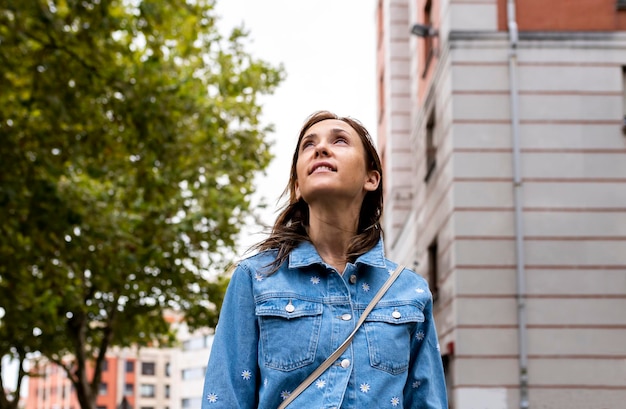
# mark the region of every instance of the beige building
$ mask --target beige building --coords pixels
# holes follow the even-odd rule
[[[428,279],[434,294],[437,325],[447,373],[451,409],[551,408],[566,409],[626,409],[626,137],[622,128],[625,116],[626,2],[617,0],[378,0],[378,142],[386,172],[384,236],[389,257],[412,265]]]

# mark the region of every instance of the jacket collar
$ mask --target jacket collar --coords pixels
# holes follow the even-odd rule
[[[315,264],[325,264],[312,243],[309,241],[303,241],[293,250],[291,252],[289,256],[289,268],[296,268],[303,267]],[[381,237],[376,245],[367,252],[358,257],[355,263],[357,265],[364,264],[376,267],[386,268],[383,239]]]

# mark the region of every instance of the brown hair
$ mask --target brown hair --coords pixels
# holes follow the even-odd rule
[[[358,225],[357,232],[349,244],[347,258],[352,262],[359,256],[375,246],[383,233],[380,224],[380,220],[383,210],[383,172],[381,162],[371,137],[366,129],[358,120],[348,117],[340,117],[330,111],[317,111],[308,117],[301,129],[293,156],[289,181],[281,197],[289,194],[289,199],[279,214],[268,238],[257,244],[254,248],[260,251],[267,250],[278,250],[278,255],[272,264],[269,273],[275,272],[286,260],[291,252],[300,242],[309,240],[306,228],[309,222],[309,209],[307,204],[303,199],[296,196],[296,184],[297,178],[296,167],[299,155],[299,145],[307,130],[314,125],[322,121],[332,119],[343,121],[349,125],[357,132],[364,146],[368,171],[375,170],[380,173],[380,181],[377,189],[366,193],[361,208]]]

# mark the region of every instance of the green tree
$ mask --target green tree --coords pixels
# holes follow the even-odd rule
[[[272,127],[261,123],[260,96],[272,94],[284,77],[284,69],[252,56],[245,49],[248,33],[240,27],[225,37],[218,32],[213,0],[2,0],[0,8],[0,356],[11,355],[19,361],[36,352],[63,366],[73,383],[82,409],[94,409],[102,361],[110,346],[169,344],[173,339],[163,315],[166,310],[180,311],[191,328],[215,324],[227,279],[208,279],[211,274],[224,268],[245,218],[254,212],[249,202],[255,175],[266,168],[271,158],[266,137]],[[0,388],[0,409],[17,408],[17,399]],[[27,374],[20,365],[18,380]]]

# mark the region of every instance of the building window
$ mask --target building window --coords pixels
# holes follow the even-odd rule
[[[201,367],[196,367],[198,368],[192,368],[186,369],[182,371],[182,379],[185,380],[202,379],[204,376],[205,372],[205,368]]]
[[[447,385],[453,385],[452,368],[452,354],[446,354],[442,356],[442,361],[444,372],[444,374]],[[452,393],[452,388],[448,387],[447,389],[448,403],[448,409],[454,409],[454,393]]]
[[[434,142],[435,134],[435,111],[434,106],[430,114],[426,127],[425,142],[425,152],[426,174],[424,179],[425,183],[429,181],[436,167],[436,160],[437,150],[436,146]]]
[[[108,387],[107,383],[106,383],[102,382],[104,383],[100,383],[98,391],[99,396],[100,395],[106,395],[107,393]]]
[[[166,377],[170,377],[171,373],[171,363],[169,362],[168,361],[165,365],[165,375]]]
[[[168,384],[166,385],[165,386],[165,391],[164,389],[165,394],[165,398],[170,398],[170,385]]]
[[[428,35],[424,37],[424,53],[423,57],[424,65],[424,69],[422,75],[424,78],[428,72],[431,63],[434,56],[433,36]],[[432,13],[432,0],[427,0],[424,6],[424,26],[431,27],[433,22]]]
[[[183,350],[187,351],[203,349],[207,347],[207,338],[204,336],[200,336],[202,337],[198,337],[190,339],[184,342],[183,343]]]
[[[182,399],[182,409],[184,409],[199,408],[200,407],[202,403],[201,398],[184,398],[186,399]]]
[[[125,365],[125,369],[126,373],[133,373],[134,371],[134,361],[126,361]]]
[[[617,0],[617,5],[616,3],[617,9],[618,10],[626,10],[626,0]]]
[[[151,384],[142,384],[140,387],[140,396],[143,397],[155,397],[155,385]]]
[[[134,384],[130,383],[126,383],[125,385],[124,394],[126,396],[132,396],[134,393]]]
[[[144,375],[155,375],[155,363],[153,362],[142,362],[141,367],[141,374]]]
[[[102,372],[106,372],[108,369],[108,362],[106,359],[101,362],[101,370]]]
[[[428,277],[429,287],[433,298],[433,302],[436,302],[439,296],[438,279],[439,281],[438,260],[438,243],[436,237],[431,243],[428,248]]]

